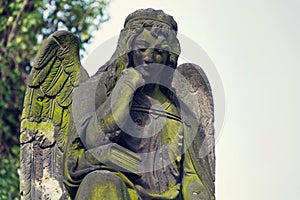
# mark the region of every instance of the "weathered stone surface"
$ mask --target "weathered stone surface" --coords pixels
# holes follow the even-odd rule
[[[189,63],[177,66],[177,61],[180,54],[180,46],[177,36],[177,24],[173,17],[160,10],[142,9],[130,14],[125,21],[124,28],[121,32],[117,48],[111,59],[90,79],[84,80],[78,54],[79,41],[72,33],[61,31],[53,34],[44,42],[28,80],[21,125],[21,189],[22,199],[189,199],[214,200],[215,155],[214,150],[213,106],[212,93],[206,75],[199,66]]]

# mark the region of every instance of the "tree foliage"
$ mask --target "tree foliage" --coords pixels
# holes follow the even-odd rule
[[[107,15],[104,13],[108,0],[98,0],[94,1],[90,0],[81,1],[77,0],[60,0],[56,1],[52,0],[48,1],[44,0],[1,0],[0,11],[0,110],[0,151],[1,155],[0,172],[0,199],[4,199],[5,196],[10,199],[18,197],[18,181],[17,170],[19,165],[18,161],[19,129],[20,115],[22,111],[23,97],[25,90],[25,82],[27,75],[30,71],[34,56],[36,55],[41,41],[54,32],[60,29],[68,30],[78,35],[82,43],[82,49],[83,45],[91,41],[91,33],[99,27],[100,23],[107,20]]]

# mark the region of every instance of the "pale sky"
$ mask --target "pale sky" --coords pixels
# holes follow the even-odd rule
[[[300,195],[300,155],[300,132],[298,126],[300,119],[300,96],[299,91],[300,57],[300,0],[254,0],[250,1],[236,0],[140,0],[114,0],[110,5],[107,10],[111,17],[109,21],[101,25],[100,31],[96,32],[94,41],[88,48],[89,56],[100,45],[104,51],[103,56],[98,55],[97,63],[82,62],[91,75],[109,58],[115,49],[110,38],[117,35],[122,28],[126,16],[137,9],[150,7],[163,10],[174,17],[179,27],[179,33],[193,41],[202,48],[203,52],[199,51],[199,57],[206,53],[214,64],[215,70],[207,74],[210,79],[215,100],[219,104],[216,108],[216,123],[223,125],[218,131],[216,161],[217,165],[216,174],[216,200],[275,200],[298,199]],[[219,108],[223,100],[219,83],[222,83],[225,95],[225,108]],[[224,124],[221,116],[224,109],[226,118]]]

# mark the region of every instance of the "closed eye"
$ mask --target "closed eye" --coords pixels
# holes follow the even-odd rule
[[[160,54],[163,54],[165,51],[161,49],[156,49],[156,52]]]
[[[137,49],[142,52],[145,52],[147,49],[148,48],[142,47],[138,47]]]

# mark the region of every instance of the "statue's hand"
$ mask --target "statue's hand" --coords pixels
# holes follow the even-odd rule
[[[117,84],[124,84],[122,83],[129,84],[134,90],[134,91],[139,87],[143,85],[144,85],[145,81],[143,78],[142,74],[134,68],[133,67],[129,67],[121,72],[121,76]]]

